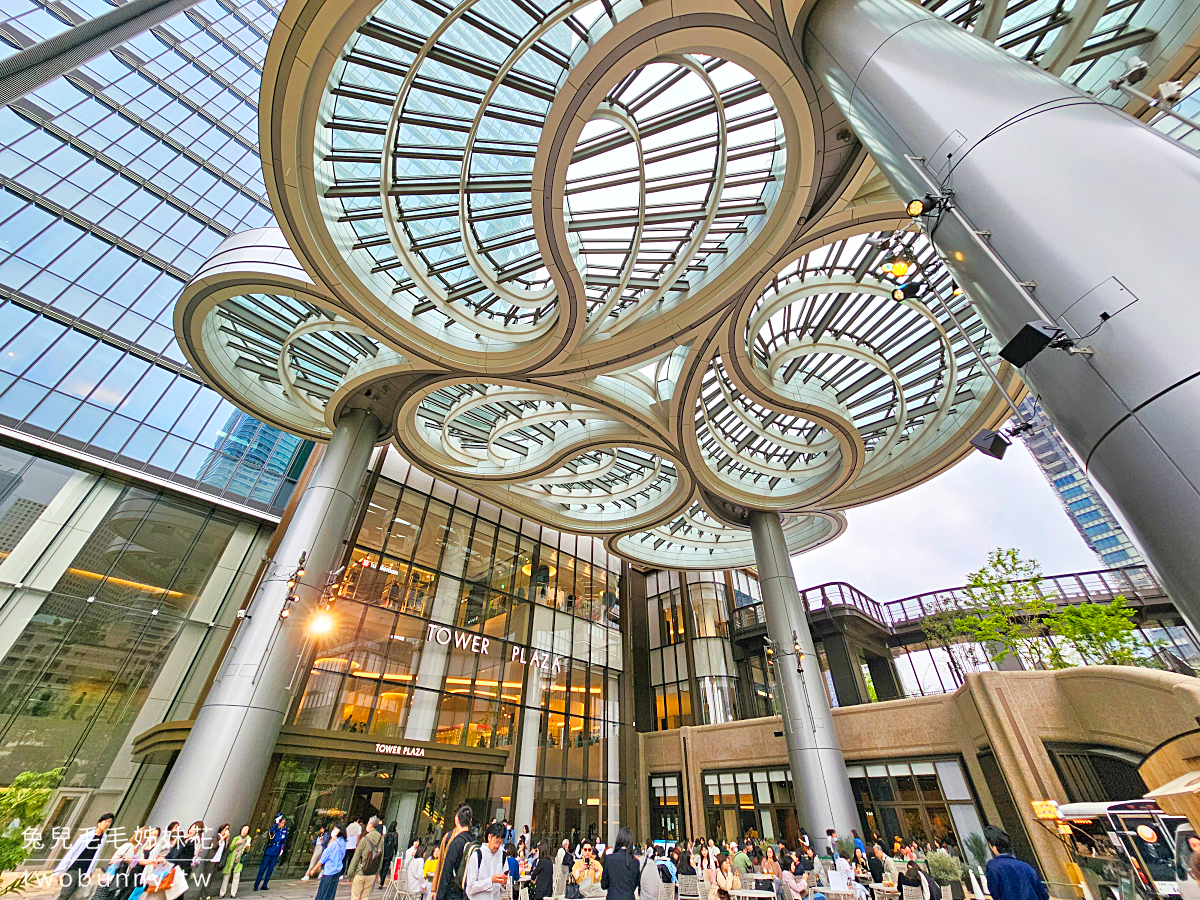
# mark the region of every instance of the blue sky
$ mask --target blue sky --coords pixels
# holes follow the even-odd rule
[[[1103,568],[1100,561],[1081,539],[1023,444],[1016,440],[1001,461],[974,452],[951,470],[903,494],[848,511],[849,528],[838,541],[792,559],[800,589],[830,581],[847,581],[877,600],[883,601],[962,584],[967,573],[982,566],[989,551],[997,547],[1017,547],[1024,556],[1037,559],[1046,575]]]

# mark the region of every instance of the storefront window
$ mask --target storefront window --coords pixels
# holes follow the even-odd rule
[[[682,777],[679,773],[665,775],[655,775],[650,778],[649,804],[650,808],[650,838],[654,841],[678,841],[681,836],[682,814],[680,785]]]
[[[969,833],[983,831],[958,760],[937,760],[913,762],[885,762],[847,766],[864,834],[889,847],[897,836],[902,840],[961,842]]]
[[[703,773],[706,834],[721,840],[781,840],[790,846],[798,846],[799,832],[790,770],[782,768],[761,769]]]

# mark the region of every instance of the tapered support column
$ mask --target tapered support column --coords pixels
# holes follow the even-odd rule
[[[1196,303],[1195,259],[1200,258],[1200,157],[1129,117],[906,0],[818,0],[804,30],[804,58],[903,200],[948,186],[955,209],[927,227],[936,248],[1002,346],[1028,321],[1048,318],[1094,356],[1044,349],[1022,372],[1055,425],[1124,514],[1171,595],[1194,629],[1200,625],[1200,556],[1194,549],[1200,526],[1200,361],[1200,304]]]
[[[750,524],[769,638],[776,644],[775,679],[780,702],[799,819],[810,835],[821,835],[831,826],[845,837],[859,824],[842,753],[821,676],[815,648],[794,577],[779,515],[773,512],[751,512]],[[803,655],[798,670],[793,633]]]
[[[340,421],[234,639],[221,664],[221,669],[157,800],[149,822],[192,821],[244,823],[249,820],[292,697],[304,683],[303,658],[307,650],[307,627],[332,567],[340,556],[362,483],[380,428],[380,421],[367,411],[351,410]],[[297,600],[288,619],[279,618],[288,594],[287,581],[296,568],[302,553],[307,555],[304,574],[296,588]]]

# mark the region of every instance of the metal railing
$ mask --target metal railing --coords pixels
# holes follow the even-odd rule
[[[1145,606],[1148,601],[1163,601],[1167,593],[1147,566],[1132,566],[1118,569],[1109,569],[1042,577],[1035,585],[1036,592],[1046,600],[1059,606],[1090,601],[1107,602],[1119,595],[1123,595],[1131,607]],[[882,604],[885,614],[877,621],[893,629],[911,627],[939,609],[959,607],[967,608],[973,604],[970,590],[965,586],[920,594]],[[1018,585],[1034,580],[1011,582]]]
[[[966,586],[924,593],[881,603],[849,584],[842,582],[832,582],[808,588],[799,592],[809,615],[822,611],[832,612],[838,609],[853,608],[866,615],[891,632],[917,627],[926,616],[946,607],[969,607],[972,603],[970,591]],[[1130,606],[1135,608],[1167,600],[1166,591],[1146,565],[1042,577],[1036,584],[1037,593],[1057,606],[1089,601],[1107,602],[1119,595],[1124,596]],[[766,625],[762,602],[735,609],[732,625],[733,635]]]

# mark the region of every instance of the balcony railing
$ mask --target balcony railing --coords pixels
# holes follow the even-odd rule
[[[852,608],[864,614],[892,633],[917,627],[926,616],[946,607],[968,607],[971,603],[970,593],[966,587],[929,592],[883,603],[878,602],[851,585],[843,582],[832,582],[801,590],[801,597],[810,616],[816,612]],[[1165,590],[1146,565],[1042,577],[1036,585],[1037,593],[1057,606],[1090,601],[1107,602],[1120,594],[1135,608],[1168,599]],[[761,602],[737,608],[734,613],[733,635],[766,625],[763,606]]]

